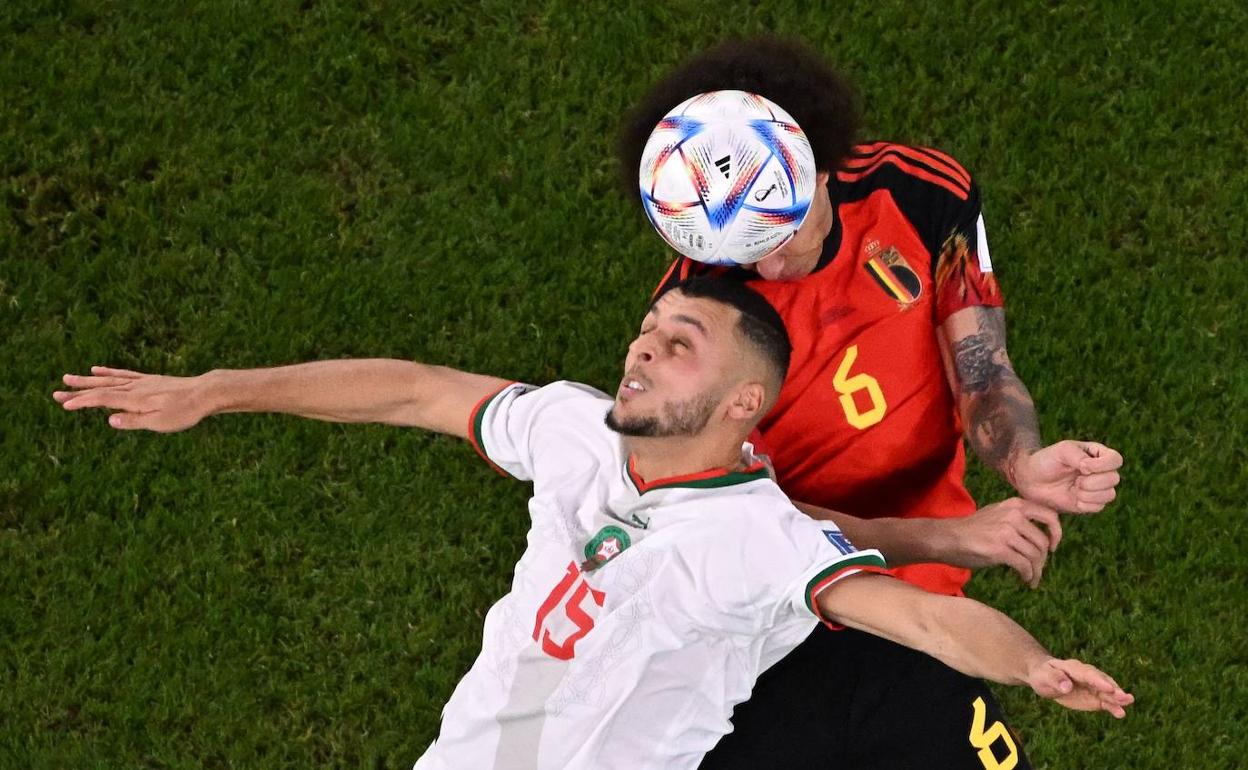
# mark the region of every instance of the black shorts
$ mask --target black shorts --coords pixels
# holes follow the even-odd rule
[[[1028,770],[1031,766],[1016,735],[1006,725],[999,705],[983,681],[961,674],[929,656],[856,630],[832,631],[821,625],[795,650],[761,676],[749,701],[736,706],[733,717],[734,729],[702,761],[703,770],[749,769],[836,770]]]

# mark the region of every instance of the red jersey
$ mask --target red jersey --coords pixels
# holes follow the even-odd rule
[[[970,306],[1001,306],[1002,299],[988,260],[978,191],[967,172],[956,161],[934,150],[884,143],[858,145],[828,184],[835,217],[815,271],[797,282],[765,281],[751,271],[710,267],[681,257],[672,265],[660,288],[695,274],[720,273],[744,279],[770,301],[784,319],[793,349],[790,370],[776,405],[759,425],[763,445],[771,457],[781,486],[793,499],[863,517],[960,517],[977,510],[963,482],[965,458],[960,421],[942,362],[936,330],[950,314]],[[896,575],[929,591],[960,595],[970,571],[935,563],[897,568]]]

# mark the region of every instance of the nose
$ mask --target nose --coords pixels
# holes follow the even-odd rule
[[[629,346],[628,350],[630,363],[647,363],[652,361],[656,357],[654,337],[656,333],[652,332],[649,334],[637,337]]]

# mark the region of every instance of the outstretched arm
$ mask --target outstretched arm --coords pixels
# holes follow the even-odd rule
[[[1081,661],[1055,659],[1028,632],[1000,612],[971,599],[932,594],[887,576],[864,574],[842,579],[821,592],[816,600],[821,613],[827,619],[897,642],[932,656],[967,675],[1012,685],[1028,684],[1038,694],[1075,710],[1103,710],[1121,719],[1134,698],[1103,672]]]
[[[67,410],[102,408],[113,410],[108,423],[116,428],[173,432],[189,428],[210,415],[234,412],[277,412],[336,422],[372,422],[417,427],[466,438],[469,414],[479,400],[507,384],[507,380],[414,362],[389,359],[362,359],[314,362],[273,368],[242,370],[214,370],[195,377],[173,377],[95,366],[89,376],[65,374],[64,381],[72,390],[54,392],[53,398]]]
[[[999,307],[968,307],[951,314],[938,329],[942,357],[969,444],[982,461],[999,472],[1024,497],[1060,511],[1076,513],[1098,512],[1115,498],[1122,458],[1114,449],[1092,442],[1064,441],[1042,448],[1034,404],[1027,388],[1014,371],[1006,349],[1004,313]]]

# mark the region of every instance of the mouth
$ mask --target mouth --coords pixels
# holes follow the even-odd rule
[[[648,383],[645,379],[634,374],[630,375],[626,375],[620,384],[617,395],[621,398],[626,398],[642,394],[648,390]]]

